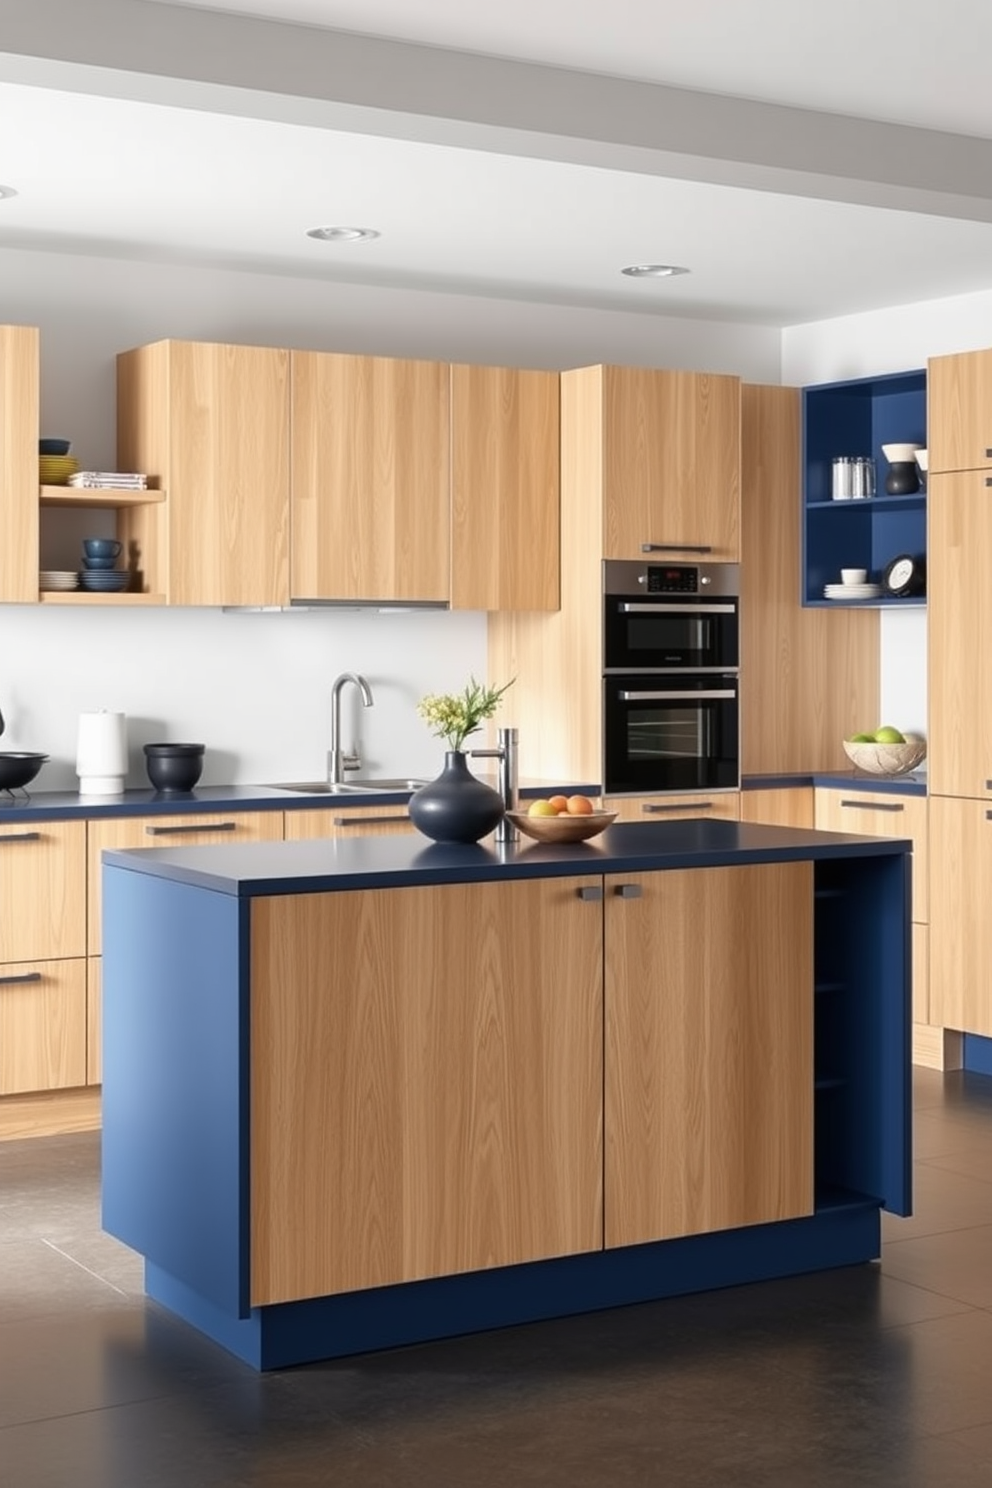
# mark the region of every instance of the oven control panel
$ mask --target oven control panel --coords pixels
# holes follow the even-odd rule
[[[697,593],[699,589],[699,571],[697,566],[673,565],[667,566],[649,565],[646,569],[646,578],[645,591],[652,594],[663,593]]]

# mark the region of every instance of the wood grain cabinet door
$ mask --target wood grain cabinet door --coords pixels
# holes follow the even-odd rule
[[[165,572],[169,604],[194,606],[285,605],[289,600],[290,472],[289,351],[269,348],[165,340],[118,356],[118,455],[124,469],[145,470],[166,488],[166,502],[125,513],[120,530],[127,543],[147,552],[157,572]]]
[[[598,1249],[602,1244],[602,877],[584,877],[272,897],[253,901],[251,924],[251,1301],[259,1305],[515,1264]]]
[[[444,363],[328,353],[292,352],[292,596],[299,600],[313,599],[442,602],[449,598],[449,366]]]
[[[86,824],[78,822],[40,822],[0,825],[0,963],[40,959],[53,960],[85,955],[86,945],[85,916],[86,897]]]
[[[992,934],[989,929],[989,906],[992,900],[992,807],[985,801],[933,796],[930,801],[930,839],[933,870],[930,888],[930,1022],[943,1027],[992,1037]]]
[[[556,610],[559,606],[559,377],[556,373],[495,367],[456,365],[451,368],[452,477],[451,502],[451,604],[456,609],[524,611]]]
[[[0,1096],[81,1087],[86,1083],[86,960],[48,960],[0,965]]]
[[[711,819],[736,820],[740,818],[741,793],[735,791],[666,796],[621,796],[604,798],[603,807],[607,810],[617,810],[619,821],[670,821],[701,817]]]
[[[973,471],[933,477],[930,481],[928,559],[928,777],[931,794],[979,798],[992,795],[992,686],[988,682],[984,661],[992,652],[992,587],[988,579],[992,557],[992,475]]]
[[[609,876],[606,881],[605,1244],[615,1247],[787,1219],[813,1213],[813,880],[809,862]]]
[[[0,600],[7,602],[36,602],[39,597],[39,562],[38,437],[40,414],[40,334],[36,327],[0,325],[0,498],[3,514],[3,541],[0,545]]]
[[[933,358],[928,363],[927,386],[927,411],[929,472],[934,473],[992,468],[992,348]]]
[[[704,548],[709,561],[740,561],[741,424],[741,382],[736,376],[609,367],[603,369],[603,437],[604,557],[640,559],[645,544],[662,545],[673,560],[692,557],[694,548]]]
[[[381,805],[305,809],[284,812],[286,840],[308,840],[347,836],[379,836],[415,832],[405,801],[392,806]]]

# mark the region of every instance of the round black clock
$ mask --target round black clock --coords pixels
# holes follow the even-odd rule
[[[907,597],[923,594],[925,587],[925,573],[922,559],[909,554],[901,554],[894,557],[885,568],[881,579],[883,594],[887,597]]]

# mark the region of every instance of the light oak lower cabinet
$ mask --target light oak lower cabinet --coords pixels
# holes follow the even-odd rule
[[[792,863],[625,875],[606,880],[605,1244],[615,1247],[807,1215],[813,1213],[813,877],[810,863]]]
[[[86,1066],[85,870],[85,823],[43,822],[26,825],[0,825],[0,1096],[57,1090],[84,1085]]]
[[[255,902],[252,909],[251,1101],[251,1305],[337,1293],[599,1249],[602,1244],[602,897],[586,902],[579,892],[602,881],[586,877],[276,897]]]
[[[992,899],[992,823],[988,801],[935,796],[930,799],[931,854],[935,869],[931,883],[930,968],[931,975],[930,1006],[932,1021],[946,1027],[992,1037],[992,985],[989,974],[992,955],[992,933],[989,922],[989,907]]]
[[[87,947],[89,956],[99,956],[101,952],[101,854],[105,850],[184,845],[190,846],[251,841],[275,841],[283,838],[283,813],[277,811],[255,812],[217,812],[98,819],[88,823],[88,884]]]
[[[815,824],[814,790],[812,786],[768,788],[742,791],[740,798],[741,807],[740,816],[741,821],[802,828],[813,828]]]
[[[305,809],[284,812],[286,840],[305,840],[354,835],[378,836],[415,831],[405,801],[394,805],[376,805]]]
[[[739,820],[741,793],[730,791],[710,794],[636,797],[632,796],[605,797],[603,803],[603,809],[619,811],[618,821],[647,821],[678,820],[696,817],[715,819]]]

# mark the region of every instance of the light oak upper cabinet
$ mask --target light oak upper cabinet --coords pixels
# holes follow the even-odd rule
[[[39,480],[38,451],[40,383],[39,330],[24,326],[0,326],[0,510],[3,526],[3,540],[0,544],[0,602],[26,603],[38,601],[39,535]]]
[[[581,376],[589,376],[600,423],[604,529],[603,557],[637,559],[650,544],[678,558],[699,551],[715,561],[739,561],[740,545],[741,383],[736,376],[606,366],[582,370]]]
[[[289,352],[276,349],[163,340],[118,356],[118,461],[121,468],[146,472],[166,490],[166,500],[158,506],[138,507],[119,516],[119,533],[129,554],[136,552],[140,566],[163,576],[169,605],[284,605],[289,601]]]
[[[992,469],[992,348],[929,359],[927,376],[929,472]]]
[[[988,580],[992,556],[992,477],[973,470],[929,478],[928,601],[928,664],[929,676],[928,773],[931,794],[986,798],[992,791],[992,690],[975,658],[987,656],[992,645],[992,592]]]
[[[447,363],[294,351],[292,355],[292,505],[293,539],[291,587],[294,599],[444,602],[449,599],[449,371]]]
[[[455,365],[451,367],[451,607],[482,610],[556,610],[559,605],[559,378],[557,373],[494,367]]]

